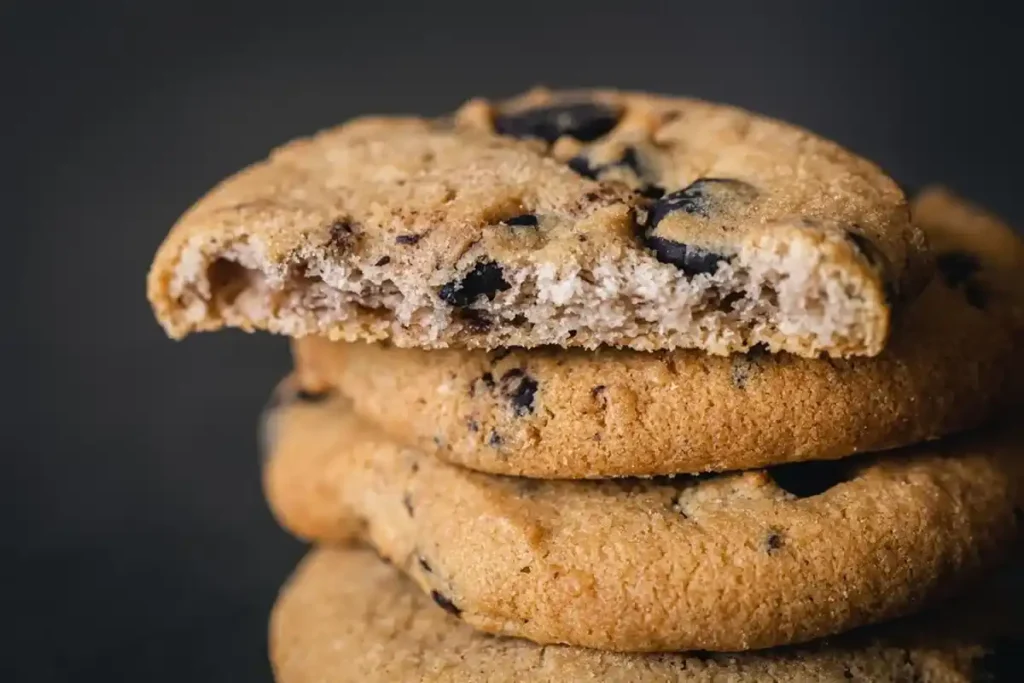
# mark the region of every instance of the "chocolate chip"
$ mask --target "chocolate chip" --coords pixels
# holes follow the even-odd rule
[[[320,403],[326,400],[330,396],[331,392],[327,390],[316,392],[305,389],[299,389],[295,395],[298,400],[307,403]]]
[[[355,225],[351,221],[344,219],[340,219],[331,224],[329,231],[330,239],[331,243],[338,247],[344,248],[351,245],[356,235]]]
[[[422,556],[418,556],[418,564],[424,571],[428,573],[432,573],[433,571],[431,566],[426,559]]]
[[[531,567],[529,566],[524,566],[518,571],[523,574],[530,574],[531,572]]]
[[[982,310],[986,309],[989,298],[989,292],[975,277],[982,267],[976,256],[966,252],[954,251],[942,254],[937,257],[936,264],[944,283],[951,288],[963,287],[963,293],[969,305]]]
[[[812,497],[825,492],[834,486],[848,480],[852,474],[850,466],[842,460],[825,460],[790,463],[769,467],[766,471],[780,488],[800,498]]]
[[[467,421],[467,427],[469,431],[475,433],[479,431],[479,423],[475,419],[469,418]]]
[[[624,167],[630,169],[638,178],[642,177],[640,160],[635,148],[627,147],[619,159],[604,165],[593,165],[589,159],[583,155],[578,155],[572,158],[568,163],[569,168],[581,176],[595,180],[603,171],[615,167]]]
[[[645,185],[638,190],[639,194],[645,198],[654,199],[658,199],[664,196],[665,192],[665,188],[655,185]]]
[[[734,291],[718,299],[715,305],[718,310],[728,313],[733,311],[736,304],[740,302],[745,298],[745,293]]]
[[[966,252],[954,251],[941,254],[936,258],[936,264],[945,283],[948,287],[955,288],[969,281],[980,269],[980,263],[976,256]]]
[[[470,330],[480,333],[488,331],[491,327],[492,321],[485,311],[469,308],[464,308],[459,311],[459,318]]]
[[[615,166],[624,166],[634,172],[637,176],[639,178],[641,174],[640,167],[640,158],[637,154],[636,147],[626,147],[625,151],[624,149],[622,158],[614,163]]]
[[[488,440],[488,445],[494,448],[499,448],[503,444],[503,440],[501,436],[494,430],[492,430],[489,435]]]
[[[766,540],[766,550],[769,555],[773,554],[782,548],[784,544],[783,536],[780,533],[772,531],[768,536]]]
[[[741,390],[745,389],[750,379],[754,377],[759,370],[759,362],[768,352],[767,346],[763,344],[757,344],[752,347],[744,354],[737,354],[732,356],[731,365],[731,379],[733,384],[736,388]]]
[[[553,143],[562,136],[569,136],[584,142],[589,142],[601,137],[611,131],[618,123],[620,116],[620,110],[600,103],[575,103],[571,104],[546,106],[498,115],[495,119],[495,129],[499,134],[522,138],[539,138],[549,143]]]
[[[482,375],[480,379],[488,389],[494,388],[495,382],[492,373],[487,372]]]
[[[399,235],[395,238],[395,244],[409,245],[413,245],[417,243],[422,239],[423,235],[421,234],[405,234]]]
[[[452,306],[465,307],[482,296],[492,299],[497,292],[507,290],[512,286],[504,279],[502,267],[493,261],[479,261],[474,267],[461,281],[448,283],[441,287],[439,294],[440,298]]]
[[[669,214],[679,211],[689,214],[709,218],[731,202],[749,202],[756,193],[753,187],[745,182],[733,179],[713,178],[703,178],[695,181],[684,189],[664,195],[652,208],[647,223],[649,229],[653,229]]]
[[[661,262],[674,265],[688,275],[709,274],[716,272],[720,263],[727,260],[725,256],[699,247],[692,246],[658,237],[646,237],[645,242],[646,246],[653,250],[657,259]]]
[[[968,304],[980,310],[985,310],[988,304],[989,296],[987,289],[976,281],[969,281],[964,288],[964,294]]]
[[[591,166],[589,160],[583,156],[576,156],[569,160],[568,165],[571,170],[584,177],[591,179],[595,179],[602,168]],[[597,200],[596,197],[590,201]]]
[[[539,384],[521,369],[513,369],[505,373],[501,379],[501,392],[511,405],[516,416],[522,416],[533,412],[535,395]]]
[[[730,179],[704,178],[696,181],[682,190],[664,195],[653,203],[642,226],[642,238],[645,245],[653,250],[658,260],[675,266],[688,275],[713,274],[727,257],[705,248],[687,244],[657,233],[660,224],[667,216],[679,212],[702,219],[720,220],[738,205],[749,202],[756,194],[755,188],[744,182]]]
[[[405,509],[410,517],[414,517],[414,509],[411,498],[410,494],[406,493],[403,497],[402,502]]]
[[[437,605],[453,616],[458,617],[461,615],[461,611],[451,600],[435,590],[432,590],[430,594],[431,597]]]
[[[532,214],[523,214],[515,216],[506,219],[502,222],[510,226],[523,227],[534,227],[538,226],[538,219],[536,215]]]
[[[388,264],[391,260],[389,256],[384,256],[378,260],[375,264],[376,266],[380,267]]]

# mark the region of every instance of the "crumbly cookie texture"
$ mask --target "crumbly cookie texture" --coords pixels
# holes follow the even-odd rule
[[[266,424],[266,491],[280,523],[300,537],[322,542],[364,539],[406,572],[441,605],[486,632],[616,651],[745,650],[802,642],[908,613],[952,590],[1003,554],[1014,536],[1020,442],[1003,434],[878,458],[802,463],[759,471],[672,479],[569,482],[502,477],[472,472],[397,444],[351,414],[344,400],[310,393],[298,399],[285,384]]]
[[[826,361],[756,351],[719,358],[694,350],[648,353],[625,350],[505,349],[496,351],[399,349],[381,344],[333,342],[316,336],[295,340],[293,348],[301,383],[314,391],[333,386],[352,399],[354,410],[397,438],[449,461],[486,472],[546,478],[592,478],[735,470],[809,459],[828,459],[915,443],[974,427],[1022,399],[1024,367],[1017,349],[1024,340],[1022,268],[1024,245],[1001,221],[939,187],[925,190],[913,204],[915,217],[937,252],[940,272],[900,319],[885,350],[877,357]]]
[[[273,611],[270,629],[270,656],[278,683],[363,683],[409,681],[428,683],[527,683],[531,682],[678,683],[974,683],[1017,680],[1022,662],[1020,641],[1008,638],[993,624],[997,616],[1012,610],[1006,599],[988,604],[984,619],[968,618],[952,606],[938,614],[865,630],[812,645],[741,654],[685,653],[659,654],[623,654],[556,645],[541,646],[522,640],[484,635],[438,608],[396,570],[365,549],[332,548],[315,551],[305,559],[281,593]],[[1011,615],[1019,621],[1020,598],[1011,592],[1018,610]]]
[[[590,348],[605,344],[639,349],[695,348],[719,355],[759,346],[806,356],[876,355],[888,339],[891,306],[916,296],[933,266],[922,234],[911,225],[903,193],[878,167],[802,129],[731,107],[687,99],[614,91],[553,92],[537,89],[505,103],[470,102],[448,119],[363,118],[287,145],[213,189],[180,219],[159,249],[148,277],[148,295],[158,319],[172,337],[229,326],[301,336],[318,333],[336,340],[389,340],[396,345],[428,348],[560,345]]]

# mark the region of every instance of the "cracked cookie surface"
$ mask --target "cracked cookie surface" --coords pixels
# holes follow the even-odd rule
[[[156,255],[148,280],[148,295],[159,320],[172,336],[227,326],[347,340],[389,340],[396,345],[430,348],[558,345],[591,348],[606,344],[643,350],[693,348],[720,355],[758,346],[809,356],[876,355],[888,337],[892,309],[916,297],[933,264],[921,233],[911,225],[902,191],[873,164],[802,129],[727,106],[680,98],[615,91],[552,92],[539,89],[505,102],[471,101],[445,120],[404,117],[363,118],[290,144],[217,186],[178,221]]]

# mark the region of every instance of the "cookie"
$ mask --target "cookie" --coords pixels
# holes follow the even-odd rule
[[[436,120],[408,117],[363,118],[287,145],[213,189],[180,219],[156,253],[147,288],[157,318],[172,337],[228,326],[347,340],[389,340],[396,345],[428,348],[560,345],[590,348],[606,344],[640,349],[698,348],[719,355],[758,347],[810,356],[876,355],[885,345],[893,307],[916,296],[934,266],[920,231],[912,226],[902,190],[873,164],[806,131],[735,108],[688,99],[625,92],[536,90],[504,103],[469,102],[452,117]]]
[[[302,383],[312,388],[335,387],[352,399],[355,411],[398,438],[451,462],[487,472],[549,478],[636,476],[742,469],[794,461],[830,459],[925,441],[976,426],[1021,398],[1024,372],[1017,349],[1024,340],[1021,306],[1022,241],[997,219],[941,188],[927,189],[914,204],[914,214],[936,249],[940,272],[898,322],[888,346],[877,358],[815,359],[758,351],[718,358],[694,350],[648,353],[625,350],[506,349],[497,351],[400,349],[379,344],[334,342],[314,336],[294,341],[293,349]]]
[[[974,628],[965,628],[959,604],[935,615],[850,634],[812,645],[741,654],[685,653],[659,654],[622,654],[556,645],[541,646],[518,639],[493,637],[478,632],[437,607],[398,572],[365,549],[317,549],[306,558],[281,593],[271,615],[270,654],[277,683],[347,683],[402,682],[497,683],[602,681],[606,683],[910,683],[987,683],[1016,680],[1024,666],[1020,637],[1004,636],[992,618],[1011,611],[1011,604],[994,601],[981,619],[967,619]],[[1015,595],[1013,621],[1019,620],[1020,599]]]
[[[283,526],[302,538],[322,542],[366,540],[407,573],[438,603],[473,626],[492,633],[617,651],[742,650],[801,642],[907,613],[951,590],[1002,555],[1013,536],[1021,442],[1012,435],[981,436],[881,457],[788,465],[760,471],[693,477],[572,482],[500,477],[465,470],[396,443],[353,415],[342,398],[307,394],[318,402],[290,398],[294,388],[285,384],[267,420],[265,486],[271,506]]]

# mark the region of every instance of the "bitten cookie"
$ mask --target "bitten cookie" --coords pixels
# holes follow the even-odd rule
[[[615,91],[551,92],[539,89],[498,105],[475,99],[448,119],[365,117],[275,150],[270,157],[220,184],[181,218],[160,247],[149,275],[148,291],[156,316],[171,336],[228,326],[348,340],[391,340],[395,345],[431,348],[558,345],[591,348],[607,344],[646,350],[690,347],[721,355],[757,347],[809,356],[876,355],[888,339],[891,306],[914,297],[931,273],[932,260],[920,232],[911,225],[902,191],[873,164],[807,131],[734,108],[688,99]]]
[[[939,274],[898,323],[887,348],[878,357],[834,360],[755,352],[723,358],[692,350],[646,353],[604,348],[593,352],[555,348],[486,351],[397,349],[380,344],[344,343],[311,336],[293,343],[298,375],[307,388],[335,387],[352,399],[355,411],[404,441],[449,461],[486,472],[546,478],[587,478],[735,470],[810,459],[828,459],[920,442],[973,427],[1020,399],[1024,367],[1017,347],[1024,341],[1021,240],[999,220],[941,188],[924,191],[913,204],[915,216],[936,250]]]
[[[441,605],[487,632],[618,651],[743,650],[805,641],[907,613],[948,592],[1002,555],[1016,531],[1014,512],[1021,442],[1015,435],[978,436],[883,457],[807,463],[715,476],[573,482],[500,477],[469,471],[397,444],[354,416],[342,398],[297,393],[285,383],[267,417],[265,482],[269,502],[283,525],[302,538],[325,542],[364,538],[406,572]]]
[[[555,645],[541,646],[522,640],[487,636],[439,609],[398,572],[365,549],[323,549],[310,553],[284,588],[274,608],[270,629],[270,654],[277,683],[375,683],[526,683],[530,682],[689,683],[985,683],[1018,680],[1023,664],[1019,627],[1015,639],[1004,636],[997,618],[1019,620],[1020,596],[988,604],[983,619],[964,617],[965,608],[951,606],[939,614],[859,631],[812,645],[741,654],[677,653],[660,655],[622,654]]]

